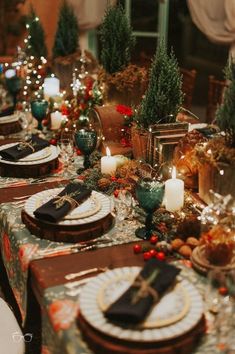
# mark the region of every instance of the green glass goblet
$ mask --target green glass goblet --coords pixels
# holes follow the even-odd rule
[[[147,240],[151,237],[152,231],[154,228],[152,220],[153,220],[153,214],[156,209],[159,208],[162,202],[164,194],[164,184],[158,181],[150,180],[142,180],[137,184],[136,189],[136,197],[139,203],[140,207],[142,207],[147,213],[144,227],[138,228],[135,232],[136,236],[142,239]]]
[[[95,150],[97,143],[97,134],[95,130],[85,129],[80,129],[79,131],[75,132],[75,141],[78,148],[83,154],[84,156],[84,160],[83,165],[84,169],[91,167],[90,158],[90,154]]]
[[[13,98],[13,105],[15,109],[17,102],[17,96],[20,91],[22,87],[22,81],[20,77],[14,76],[14,77],[7,79],[6,80],[6,85],[7,89],[12,96]]]
[[[38,129],[41,130],[43,129],[42,122],[42,120],[46,117],[48,106],[48,102],[44,100],[33,100],[35,101],[31,101],[31,112],[34,118],[36,118],[38,122]]]

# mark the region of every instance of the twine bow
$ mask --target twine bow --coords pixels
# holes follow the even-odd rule
[[[79,206],[79,203],[73,198],[71,196],[66,194],[66,195],[61,196],[57,196],[53,199],[57,199],[52,203],[56,205],[56,209],[59,208],[63,206],[65,202],[68,202],[70,205],[71,209],[73,209]]]
[[[159,272],[156,268],[147,279],[144,278],[140,275],[139,274],[132,286],[135,287],[139,288],[137,292],[134,295],[131,301],[131,304],[135,304],[142,299],[150,295],[151,295],[155,303],[157,302],[159,298],[159,294],[158,293],[155,289],[151,287],[151,283],[153,283],[154,279],[155,279]]]
[[[21,142],[17,148],[18,150],[22,150],[28,148],[30,148],[32,151],[33,153],[35,150],[32,143],[28,142]]]

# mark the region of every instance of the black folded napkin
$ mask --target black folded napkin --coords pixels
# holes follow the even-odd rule
[[[43,149],[49,146],[50,144],[49,142],[41,138],[36,135],[33,135],[31,140],[27,142],[23,142],[6,149],[0,151],[0,155],[3,159],[11,161],[16,161],[29,155],[35,152]]]
[[[106,310],[104,314],[110,320],[120,322],[124,324],[137,324],[143,321],[151,309],[151,308],[160,298],[164,293],[173,283],[180,270],[174,266],[158,260],[156,259],[151,259],[146,264],[134,281],[130,288]],[[142,288],[142,294],[140,293]]]
[[[35,217],[43,221],[56,222],[63,218],[69,211],[76,207],[88,198],[91,194],[91,190],[84,185],[80,183],[71,183],[64,188],[58,195],[58,196],[52,199],[48,202],[38,208],[34,212]],[[65,198],[59,198],[64,197]]]
[[[12,106],[13,107],[9,107],[4,109],[0,111],[0,117],[4,117],[10,115],[12,115],[14,112],[14,107]]]

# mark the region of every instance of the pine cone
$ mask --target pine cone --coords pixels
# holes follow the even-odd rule
[[[103,191],[109,188],[109,187],[111,183],[111,181],[107,178],[102,178],[98,180],[98,187]]]

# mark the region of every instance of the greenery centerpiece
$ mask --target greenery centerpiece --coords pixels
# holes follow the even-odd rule
[[[101,57],[100,59],[102,67],[99,73],[99,80],[104,83],[104,100],[111,104],[118,104],[118,103],[127,105],[138,104],[146,88],[147,77],[147,73],[145,69],[131,64],[131,53],[135,44],[135,38],[132,33],[132,29],[121,4],[116,6],[107,8],[101,27],[100,33],[101,47]]]
[[[77,18],[73,8],[66,0],[64,0],[60,8],[59,16],[53,49],[53,62],[54,70],[57,76],[60,80],[60,84],[63,89],[69,89],[71,81],[75,63],[80,58],[79,41],[79,26]]]
[[[216,114],[216,120],[218,125],[222,132],[221,134],[211,139],[207,144],[199,145],[197,148],[197,156],[200,162],[199,175],[199,195],[205,202],[210,203],[211,201],[211,194],[208,192],[211,190],[222,195],[230,194],[235,198],[235,192],[234,188],[235,182],[235,103],[234,99],[235,95],[235,64],[231,59],[225,69],[225,76],[229,83],[228,87],[225,89],[223,103],[218,108]]]
[[[168,132],[169,136],[169,130],[182,129],[181,124],[176,122],[176,117],[180,109],[183,99],[183,94],[181,89],[182,83],[182,78],[176,58],[172,48],[168,55],[167,50],[164,40],[159,43],[159,44],[150,69],[149,82],[145,95],[139,107],[134,119],[135,123],[132,130],[133,144],[132,142],[133,147],[138,147],[138,134],[140,133],[145,139],[150,138],[148,145],[148,148],[145,141],[145,149],[143,152],[143,142],[140,147],[140,152],[136,151],[137,156],[133,156],[139,158],[140,154],[145,160],[148,154],[152,154],[151,150],[154,143],[152,136],[148,136],[150,131],[156,138],[157,134],[157,131],[160,130],[162,136],[164,131]],[[150,159],[152,160],[152,155]]]

